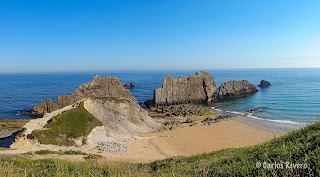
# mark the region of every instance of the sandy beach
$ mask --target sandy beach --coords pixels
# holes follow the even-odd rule
[[[128,134],[119,134],[114,136],[120,143],[125,145],[126,149],[126,154],[121,154],[103,153],[95,149],[72,147],[64,147],[48,145],[37,145],[28,150],[18,150],[0,151],[1,154],[19,154],[27,152],[30,150],[35,151],[43,149],[53,150],[77,150],[90,154],[92,153],[102,155],[105,160],[135,162],[145,163],[177,156],[188,156],[215,151],[227,148],[235,148],[246,147],[268,141],[285,133],[302,127],[285,123],[281,124],[262,120],[254,119],[247,117],[235,117],[237,118],[228,119],[209,125],[204,125],[199,122],[197,126],[185,126],[180,128],[145,134],[136,135]],[[72,155],[70,156],[66,156],[65,160],[74,159],[82,159],[76,155]],[[45,155],[41,158],[54,158],[54,155]]]
[[[215,151],[227,148],[236,148],[245,147],[261,143],[282,135],[282,133],[278,132],[269,131],[262,129],[260,129],[252,125],[249,125],[241,121],[236,118],[219,122],[211,125],[200,125],[189,127],[175,129],[167,131],[144,134],[139,135],[140,138],[128,141],[128,153],[124,155],[120,155],[102,154],[109,159],[116,160],[134,162],[150,162],[156,160],[164,159],[177,156],[188,156]]]

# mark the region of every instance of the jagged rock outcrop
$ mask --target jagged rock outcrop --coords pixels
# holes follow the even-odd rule
[[[262,80],[258,86],[259,87],[264,88],[272,86],[271,85],[268,81],[264,80]]]
[[[239,81],[231,80],[230,80],[220,86],[217,93],[216,98],[216,100],[227,100],[229,99],[243,97],[251,95],[257,92],[258,92],[257,88],[246,80]]]
[[[176,81],[171,75],[167,75],[163,81],[162,88],[159,88],[154,91],[154,100],[153,105],[156,106],[169,105],[187,103],[209,102],[213,100],[216,89],[216,85],[212,76],[207,72],[197,72],[196,75],[191,75],[187,78],[181,75]]]
[[[45,113],[54,111],[58,109],[59,109],[59,105],[58,104],[53,102],[50,98],[49,98],[45,100],[36,106],[33,107],[32,110],[34,113],[35,114],[45,114]]]
[[[142,108],[139,104],[134,101],[130,99],[109,97],[103,98],[91,98],[84,101],[84,108],[88,111],[103,123],[108,135],[116,133],[129,133],[133,134],[142,133],[146,133],[155,131],[159,130],[162,126],[149,116],[147,111]]]
[[[58,103],[54,103],[50,98],[33,107],[30,114],[43,114],[54,111],[60,108],[76,103],[76,102],[85,98],[100,97],[120,97],[130,99],[137,103],[137,101],[132,95],[130,91],[124,88],[122,83],[115,77],[108,76],[106,77],[101,77],[97,74],[92,81],[88,83],[81,85],[75,90],[73,94],[69,95],[63,95],[58,97]]]

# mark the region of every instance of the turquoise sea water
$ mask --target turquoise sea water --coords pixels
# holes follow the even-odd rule
[[[262,112],[257,112],[252,115],[258,117],[270,120],[293,122],[314,122],[320,114],[320,69],[247,69],[245,70],[208,70],[216,80],[217,87],[224,82],[231,79],[240,80],[245,79],[257,86],[262,79],[268,80],[272,85],[271,87],[264,89],[259,88],[259,92],[251,96],[230,101],[218,103],[214,103],[212,106],[219,110],[227,111],[244,112],[249,109],[262,108]],[[1,102],[0,107],[0,118],[21,118],[26,117],[19,114],[20,111],[29,110],[36,104],[47,98],[56,99],[58,95],[66,94],[70,94],[76,89],[78,85],[91,81],[96,73],[104,76],[109,75],[118,77],[123,82],[134,82],[137,86],[131,90],[133,94],[142,105],[144,101],[153,98],[153,90],[157,88],[161,87],[163,78],[168,74],[172,75],[176,78],[182,75],[188,75],[193,74],[198,71],[187,70],[189,71],[149,71],[115,72],[68,73],[53,73],[31,74],[0,74],[0,98]]]

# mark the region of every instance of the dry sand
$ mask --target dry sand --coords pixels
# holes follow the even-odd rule
[[[156,138],[150,139],[151,144],[153,144],[163,154],[168,157],[177,156],[186,156],[193,155],[201,153],[210,152],[227,148],[235,148],[244,147],[260,143],[274,138],[280,134],[260,130],[252,126],[247,125],[236,120],[229,120],[209,125],[202,125],[193,127],[189,127],[180,129],[175,129],[171,131],[161,132],[142,135],[143,136],[168,136],[163,138]]]

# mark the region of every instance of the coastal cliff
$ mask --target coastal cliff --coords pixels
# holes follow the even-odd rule
[[[120,97],[130,99],[137,103],[137,100],[134,98],[129,90],[124,88],[122,83],[115,77],[108,76],[104,77],[101,77],[97,74],[92,81],[88,83],[81,85],[75,90],[73,94],[69,95],[63,95],[58,97],[58,103],[53,102],[50,98],[45,100],[39,104],[33,107],[30,113],[35,115],[37,114],[41,115],[47,113],[52,112],[56,110],[75,103],[80,100],[85,98],[100,97]]]
[[[155,120],[149,116],[147,111],[143,109],[140,105],[133,101],[129,99],[110,97],[104,97],[102,98],[91,98],[84,101],[84,105],[85,109],[102,122],[106,130],[108,135],[115,133],[129,133],[133,134],[142,133],[147,133],[157,131],[161,126],[161,124],[155,122]]]
[[[214,99],[214,95],[216,91],[216,85],[212,76],[207,72],[201,71],[203,72],[198,72],[194,75],[190,75],[187,79],[185,76],[180,76],[176,81],[171,75],[167,75],[163,81],[162,88],[159,88],[154,91],[154,104],[157,106],[177,104],[190,103],[209,102]]]

